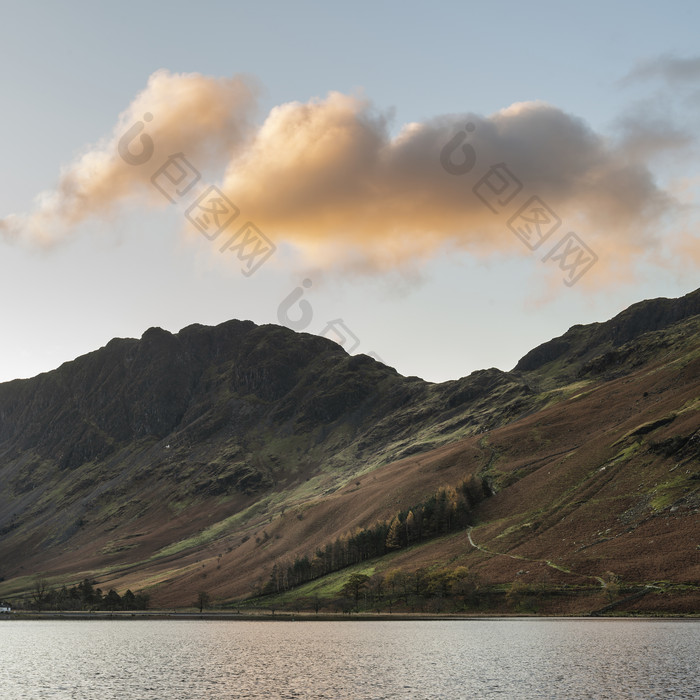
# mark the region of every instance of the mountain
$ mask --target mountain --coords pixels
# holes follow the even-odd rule
[[[402,375],[365,355],[349,356],[334,342],[277,326],[234,320],[215,327],[192,325],[175,334],[153,327],[139,339],[114,339],[104,347],[34,378],[0,385],[0,598],[26,596],[40,577],[53,587],[92,578],[103,588],[149,592],[155,605],[189,606],[202,589],[220,604],[265,593],[259,604],[282,605],[314,596],[332,601],[352,573],[436,572],[459,567],[480,583],[479,610],[536,604],[544,612],[585,612],[605,608],[686,613],[700,610],[700,471],[700,289],[681,298],[643,301],[606,322],[577,327],[527,353],[510,373],[490,368],[441,385]],[[381,540],[347,561],[310,565],[314,554],[340,541],[347,551],[350,533],[371,532]],[[420,604],[440,605],[437,589],[416,587]],[[293,584],[270,575],[305,568]],[[404,534],[385,539],[392,522]],[[425,517],[423,532],[406,517]],[[459,519],[444,503],[461,503]]]

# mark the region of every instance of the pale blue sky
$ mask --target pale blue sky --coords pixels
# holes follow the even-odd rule
[[[393,110],[392,128],[442,115],[471,112],[488,115],[519,101],[542,100],[582,119],[600,134],[613,136],[620,116],[664,114],[685,125],[698,123],[699,100],[659,101],[663,85],[652,80],[623,85],[619,81],[638,65],[668,55],[686,59],[696,57],[700,7],[697,3],[568,2],[356,2],[344,4],[313,2],[119,2],[1,2],[0,78],[4,103],[0,115],[0,216],[32,210],[34,196],[54,186],[62,166],[111,131],[119,117],[156,69],[216,76],[251,75],[260,83],[259,121],[276,105],[326,96],[329,91],[361,92],[381,111]],[[575,324],[607,319],[640,298],[682,295],[698,286],[698,272],[650,265],[645,278],[596,292],[577,284],[545,296],[547,270],[537,255],[524,256],[514,240],[512,253],[477,261],[465,253],[438,256],[418,270],[420,280],[398,275],[338,277],[270,264],[246,279],[203,239],[184,241],[180,235],[182,213],[171,210],[128,210],[110,220],[82,225],[70,243],[41,254],[0,240],[0,286],[5,342],[0,349],[0,380],[31,376],[101,346],[114,336],[138,337],[153,324],[175,331],[193,322],[212,324],[236,317],[274,324],[279,302],[309,274],[315,285],[305,293],[315,312],[308,332],[319,332],[328,320],[341,317],[361,340],[358,352],[375,352],[399,371],[435,381],[456,378],[483,367],[511,368],[526,351]],[[688,178],[697,175],[693,160],[684,166]],[[667,174],[662,161],[654,173],[661,181]]]

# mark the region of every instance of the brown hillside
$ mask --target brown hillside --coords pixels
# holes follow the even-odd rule
[[[553,602],[548,612],[584,612],[604,607],[603,584],[611,571],[625,586],[653,586],[653,593],[621,605],[619,609],[697,613],[700,569],[700,325],[695,293],[674,304],[652,303],[650,321],[638,305],[605,324],[574,328],[565,335],[565,351],[542,349],[509,374],[490,369],[439,386],[404,377],[368,358],[348,358],[336,345],[283,330],[236,323],[210,330],[195,327],[176,336],[151,331],[145,341],[114,341],[104,350],[36,380],[0,386],[0,575],[0,598],[27,595],[38,575],[54,586],[93,577],[102,589],[148,591],[155,606],[188,606],[202,589],[220,603],[252,596],[264,587],[274,564],[286,565],[348,533],[387,520],[429,498],[436,490],[475,475],[492,494],[472,510],[473,528],[430,539],[367,563],[375,571],[463,565],[491,588],[513,583],[587,589],[589,598],[573,607]],[[145,385],[127,389],[139,406],[124,405],[110,414],[127,377]],[[171,387],[166,378],[177,364],[179,380]],[[56,420],[70,431],[66,440],[54,426]],[[155,380],[150,366],[165,368]]]

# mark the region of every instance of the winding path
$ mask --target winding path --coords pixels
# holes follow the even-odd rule
[[[606,588],[608,584],[602,577],[580,574],[555,563],[551,560],[541,559],[534,559],[519,555],[496,552],[474,542],[472,536],[473,527],[467,527],[467,535],[470,545],[474,548],[482,552],[491,556],[505,556],[513,559],[536,563],[543,563],[552,568],[568,574],[597,580],[600,584],[602,588]]]

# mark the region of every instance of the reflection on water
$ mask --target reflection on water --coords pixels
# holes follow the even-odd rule
[[[472,698],[541,699],[700,698],[699,657],[700,623],[669,621],[572,620],[508,620],[421,622],[349,622],[107,621],[6,621],[0,623],[0,696],[5,700],[79,699],[84,700],[179,700],[245,698],[363,699],[416,698]]]

